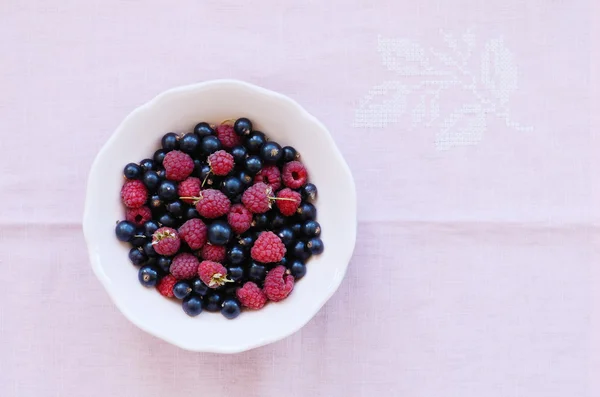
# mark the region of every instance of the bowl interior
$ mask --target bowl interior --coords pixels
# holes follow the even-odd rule
[[[121,311],[134,323],[148,332],[186,349],[229,353],[241,351],[280,339],[296,331],[310,319],[336,290],[343,277],[354,247],[356,232],[356,201],[354,184],[348,168],[325,127],[293,101],[279,94],[241,82],[231,81],[217,81],[178,88],[166,92],[129,114],[97,156],[89,176],[84,221],[84,230],[94,270]],[[117,221],[125,217],[119,194],[123,182],[122,169],[126,163],[148,158],[159,148],[161,136],[167,132],[189,132],[200,120],[214,123],[243,116],[250,118],[257,129],[282,145],[292,145],[299,151],[309,172],[310,179],[320,190],[316,203],[325,249],[324,254],[310,259],[306,276],[298,282],[292,294],[283,302],[268,305],[260,311],[244,313],[231,322],[219,314],[203,313],[194,319],[185,315],[177,302],[163,298],[155,290],[142,287],[137,280],[137,269],[128,260],[129,245],[117,241],[114,235],[114,228]]]

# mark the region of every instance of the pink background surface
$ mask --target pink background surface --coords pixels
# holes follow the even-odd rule
[[[406,396],[415,397],[598,396],[599,345],[597,308],[599,200],[598,175],[598,61],[592,54],[599,20],[591,1],[496,0],[488,1],[363,1],[293,2],[177,1],[27,1],[5,0],[0,3],[0,285],[0,396],[161,396],[172,394],[271,396]],[[185,352],[138,330],[117,311],[91,271],[80,228],[87,172],[97,151],[128,112],[169,87],[222,77],[239,78],[283,93],[296,99],[328,126],[353,171],[359,196],[358,244],[348,274],[338,293],[303,330],[280,342],[239,355],[223,356]],[[398,114],[398,107],[389,107],[367,126],[357,126],[360,104],[371,89],[384,82],[431,81],[426,67],[407,77],[385,64],[377,44],[386,39],[408,39],[429,54],[431,49],[450,51],[442,39],[443,32],[460,36],[469,30],[476,39],[472,61],[463,66],[480,83],[487,43],[502,36],[502,52],[491,52],[496,64],[494,85],[485,92],[490,97],[510,86],[510,99],[502,103],[525,129],[514,129],[493,112],[485,112],[477,141],[441,150],[435,140],[454,104],[463,103],[466,83],[458,86],[461,92],[444,91],[439,116],[431,126],[414,122],[414,110],[426,88],[403,100],[407,109],[396,123],[383,123]],[[420,56],[417,49],[393,61],[406,66]]]

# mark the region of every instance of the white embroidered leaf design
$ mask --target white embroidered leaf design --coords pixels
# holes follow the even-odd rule
[[[384,67],[398,76],[397,80],[390,80],[372,88],[359,103],[355,111],[354,126],[360,128],[383,128],[393,123],[405,122],[411,129],[420,126],[436,128],[436,147],[441,150],[464,145],[473,145],[481,140],[491,115],[504,120],[507,127],[519,131],[527,131],[533,128],[511,120],[509,105],[510,99],[518,87],[517,81],[518,71],[512,52],[506,47],[502,38],[488,40],[480,51],[479,57],[475,56],[477,39],[470,29],[460,35],[440,31],[444,44],[442,48],[426,48],[408,39],[378,37],[377,46]]]
[[[399,122],[402,115],[405,111],[407,102],[407,95],[411,92],[402,82],[390,81],[377,86],[373,87],[361,102],[355,112],[355,118],[354,127],[374,127],[379,128],[384,127],[391,123]]]
[[[509,100],[510,96],[517,88],[517,69],[514,63],[513,55],[504,45],[503,38],[488,41],[485,46],[485,49],[481,57],[481,80],[484,86],[491,91],[494,96],[499,100],[501,104],[506,104]]]
[[[436,136],[436,147],[441,150],[446,150],[456,146],[472,145],[477,143],[481,140],[486,127],[486,116],[481,104],[476,103],[464,105],[450,114],[443,122],[440,132]]]
[[[387,39],[379,37],[378,42],[378,50],[381,54],[382,58],[382,62],[389,70],[394,71],[402,75],[407,76],[419,75],[424,70],[428,70],[428,60],[425,55],[425,50],[417,44],[409,40],[403,39]]]

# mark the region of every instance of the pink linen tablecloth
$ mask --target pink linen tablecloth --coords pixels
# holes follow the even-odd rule
[[[582,397],[598,397],[600,330],[598,315],[600,192],[598,187],[599,63],[594,51],[598,41],[598,6],[593,0],[472,0],[347,0],[294,2],[66,0],[60,1],[2,0],[0,10],[0,396],[161,396],[170,395],[231,396]],[[118,312],[92,273],[82,237],[81,220],[87,172],[97,151],[128,112],[169,87],[221,77],[240,78],[292,96],[327,125],[354,173],[359,198],[359,225],[356,251],[341,289],[304,329],[283,341],[239,355],[223,356],[182,351],[137,329]]]

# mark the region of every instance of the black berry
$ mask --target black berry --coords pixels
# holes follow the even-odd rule
[[[203,304],[201,299],[197,296],[192,294],[183,300],[182,307],[185,313],[189,316],[193,317],[198,315],[202,312]]]
[[[147,237],[152,237],[152,236],[156,230],[160,227],[156,221],[151,220],[146,222],[145,222],[143,226],[144,230],[143,234]]]
[[[177,185],[174,181],[165,180],[160,183],[158,189],[158,193],[159,197],[163,200],[170,201],[176,199],[178,196],[177,189]]]
[[[205,296],[209,290],[209,287],[205,284],[199,279],[195,279],[192,283],[192,288],[194,293],[200,296]]]
[[[143,265],[148,259],[147,255],[141,250],[137,248],[132,248],[129,253],[129,258],[132,263],[137,266]]]
[[[152,266],[145,266],[141,267],[138,273],[138,278],[141,284],[146,287],[154,287],[158,282],[159,278],[159,274],[157,269]]]
[[[266,274],[266,267],[256,262],[252,262],[252,263],[249,269],[248,274],[250,280],[259,284],[262,284],[265,278]]]
[[[169,132],[162,137],[161,142],[162,147],[165,152],[167,152],[178,149],[179,147],[178,135],[177,134],[173,132]]]
[[[234,245],[227,253],[227,258],[228,262],[232,265],[239,265],[243,263],[246,259],[246,252],[244,248],[242,246],[238,245]]]
[[[312,238],[307,242],[306,247],[312,255],[317,255],[321,254],[324,250],[324,246],[323,242],[320,238],[314,237],[316,238]]]
[[[209,225],[207,233],[209,242],[214,245],[226,245],[230,240],[233,234],[230,226],[226,222],[222,221],[215,221]]]
[[[176,200],[171,202],[166,205],[166,210],[175,217],[179,217],[183,215],[184,213],[184,207],[183,202],[179,200]]]
[[[115,231],[118,240],[125,242],[130,241],[136,233],[136,229],[135,225],[131,222],[127,221],[122,221],[117,224]]]
[[[317,188],[314,184],[310,183],[305,184],[300,190],[301,195],[303,200],[310,200],[312,201],[316,199],[318,191],[317,192]]]
[[[302,278],[306,273],[306,266],[302,261],[298,260],[295,260],[290,263],[288,267],[289,269],[291,274],[296,280]]]
[[[157,266],[165,273],[169,273],[172,260],[172,259],[168,257],[161,256],[157,258]]]
[[[243,146],[236,146],[231,149],[231,154],[233,157],[236,164],[242,164],[247,155],[247,149]]]
[[[297,151],[293,147],[289,146],[286,146],[282,148],[282,158],[284,162],[288,162],[296,160],[299,158]]]
[[[280,160],[283,154],[281,146],[275,142],[267,142],[260,148],[260,156],[262,160],[268,163],[274,163]]]
[[[190,285],[187,281],[181,280],[183,281],[179,281],[174,285],[173,290],[173,292],[174,296],[178,299],[184,299],[188,297],[192,292],[192,289]]]
[[[294,257],[303,261],[307,259],[310,255],[306,247],[306,245],[303,241],[299,240],[295,242],[295,243],[291,248],[291,253]]]
[[[209,295],[205,297],[205,308],[207,311],[214,312],[221,310],[221,306],[223,299],[222,295],[217,292],[214,292]]]
[[[193,207],[188,207],[185,211],[183,217],[186,220],[198,218],[200,218],[200,216],[197,210]]]
[[[188,133],[183,136],[179,143],[180,150],[186,153],[191,155],[196,152],[200,144],[200,139],[197,134],[193,133]]]
[[[312,220],[316,218],[317,212],[316,208],[313,204],[304,202],[299,207],[297,211],[297,212],[299,219],[303,221]]]
[[[247,135],[251,133],[252,131],[252,124],[250,120],[246,118],[240,118],[235,121],[234,126],[235,127],[233,127],[236,134],[240,136]]]
[[[149,201],[148,203],[150,208],[154,210],[160,209],[162,207],[163,203],[162,199],[157,194],[151,196]]]
[[[157,165],[162,165],[164,159],[167,152],[163,149],[160,149],[155,152],[153,157],[154,161]]]
[[[158,219],[158,221],[161,225],[169,227],[175,227],[177,222],[174,216],[169,213],[163,213]]]
[[[295,234],[292,229],[292,228],[288,227],[284,227],[277,232],[278,237],[279,236],[286,247],[290,247],[294,243],[296,238]]]
[[[237,176],[238,178],[246,188],[252,185],[253,183],[253,178],[251,174],[243,170],[239,172]]]
[[[229,278],[236,282],[241,281],[243,280],[244,272],[243,268],[239,266],[233,266],[235,267],[230,267],[228,270],[228,274]]]
[[[154,247],[151,241],[148,241],[143,245],[143,249],[146,255],[151,258],[157,257],[158,255],[154,249]]]
[[[194,133],[198,135],[201,138],[210,135],[214,135],[215,133],[214,129],[207,123],[205,122],[201,122],[196,125],[194,129]]]
[[[244,162],[245,168],[248,173],[252,175],[256,174],[257,173],[261,170],[263,165],[262,160],[257,156],[253,155],[247,157]]]
[[[309,237],[316,237],[320,236],[321,232],[321,228],[319,223],[314,220],[310,220],[305,222],[302,226],[302,232],[304,236]]]
[[[240,180],[240,179],[234,176],[227,176],[221,184],[221,190],[226,196],[230,197],[234,197],[243,192],[244,186]]]
[[[265,144],[266,140],[265,134],[259,131],[255,131],[250,134],[245,143],[246,148],[248,149],[249,153],[258,153],[263,144]]]
[[[221,311],[222,315],[228,319],[233,319],[240,315],[241,309],[239,303],[234,299],[227,299],[222,303],[222,307]]]
[[[154,169],[155,165],[153,160],[149,159],[145,159],[140,162],[140,166],[144,172],[150,171]]]
[[[142,180],[145,186],[151,191],[152,191],[156,190],[159,185],[161,181],[161,179],[158,175],[156,171],[151,170],[144,173]]]
[[[132,163],[128,163],[124,168],[124,176],[129,179],[138,179],[141,177],[142,173],[142,168],[138,164]]]
[[[208,135],[203,137],[201,143],[201,150],[204,155],[209,155],[221,149],[222,147],[221,143],[217,137],[212,135]]]

